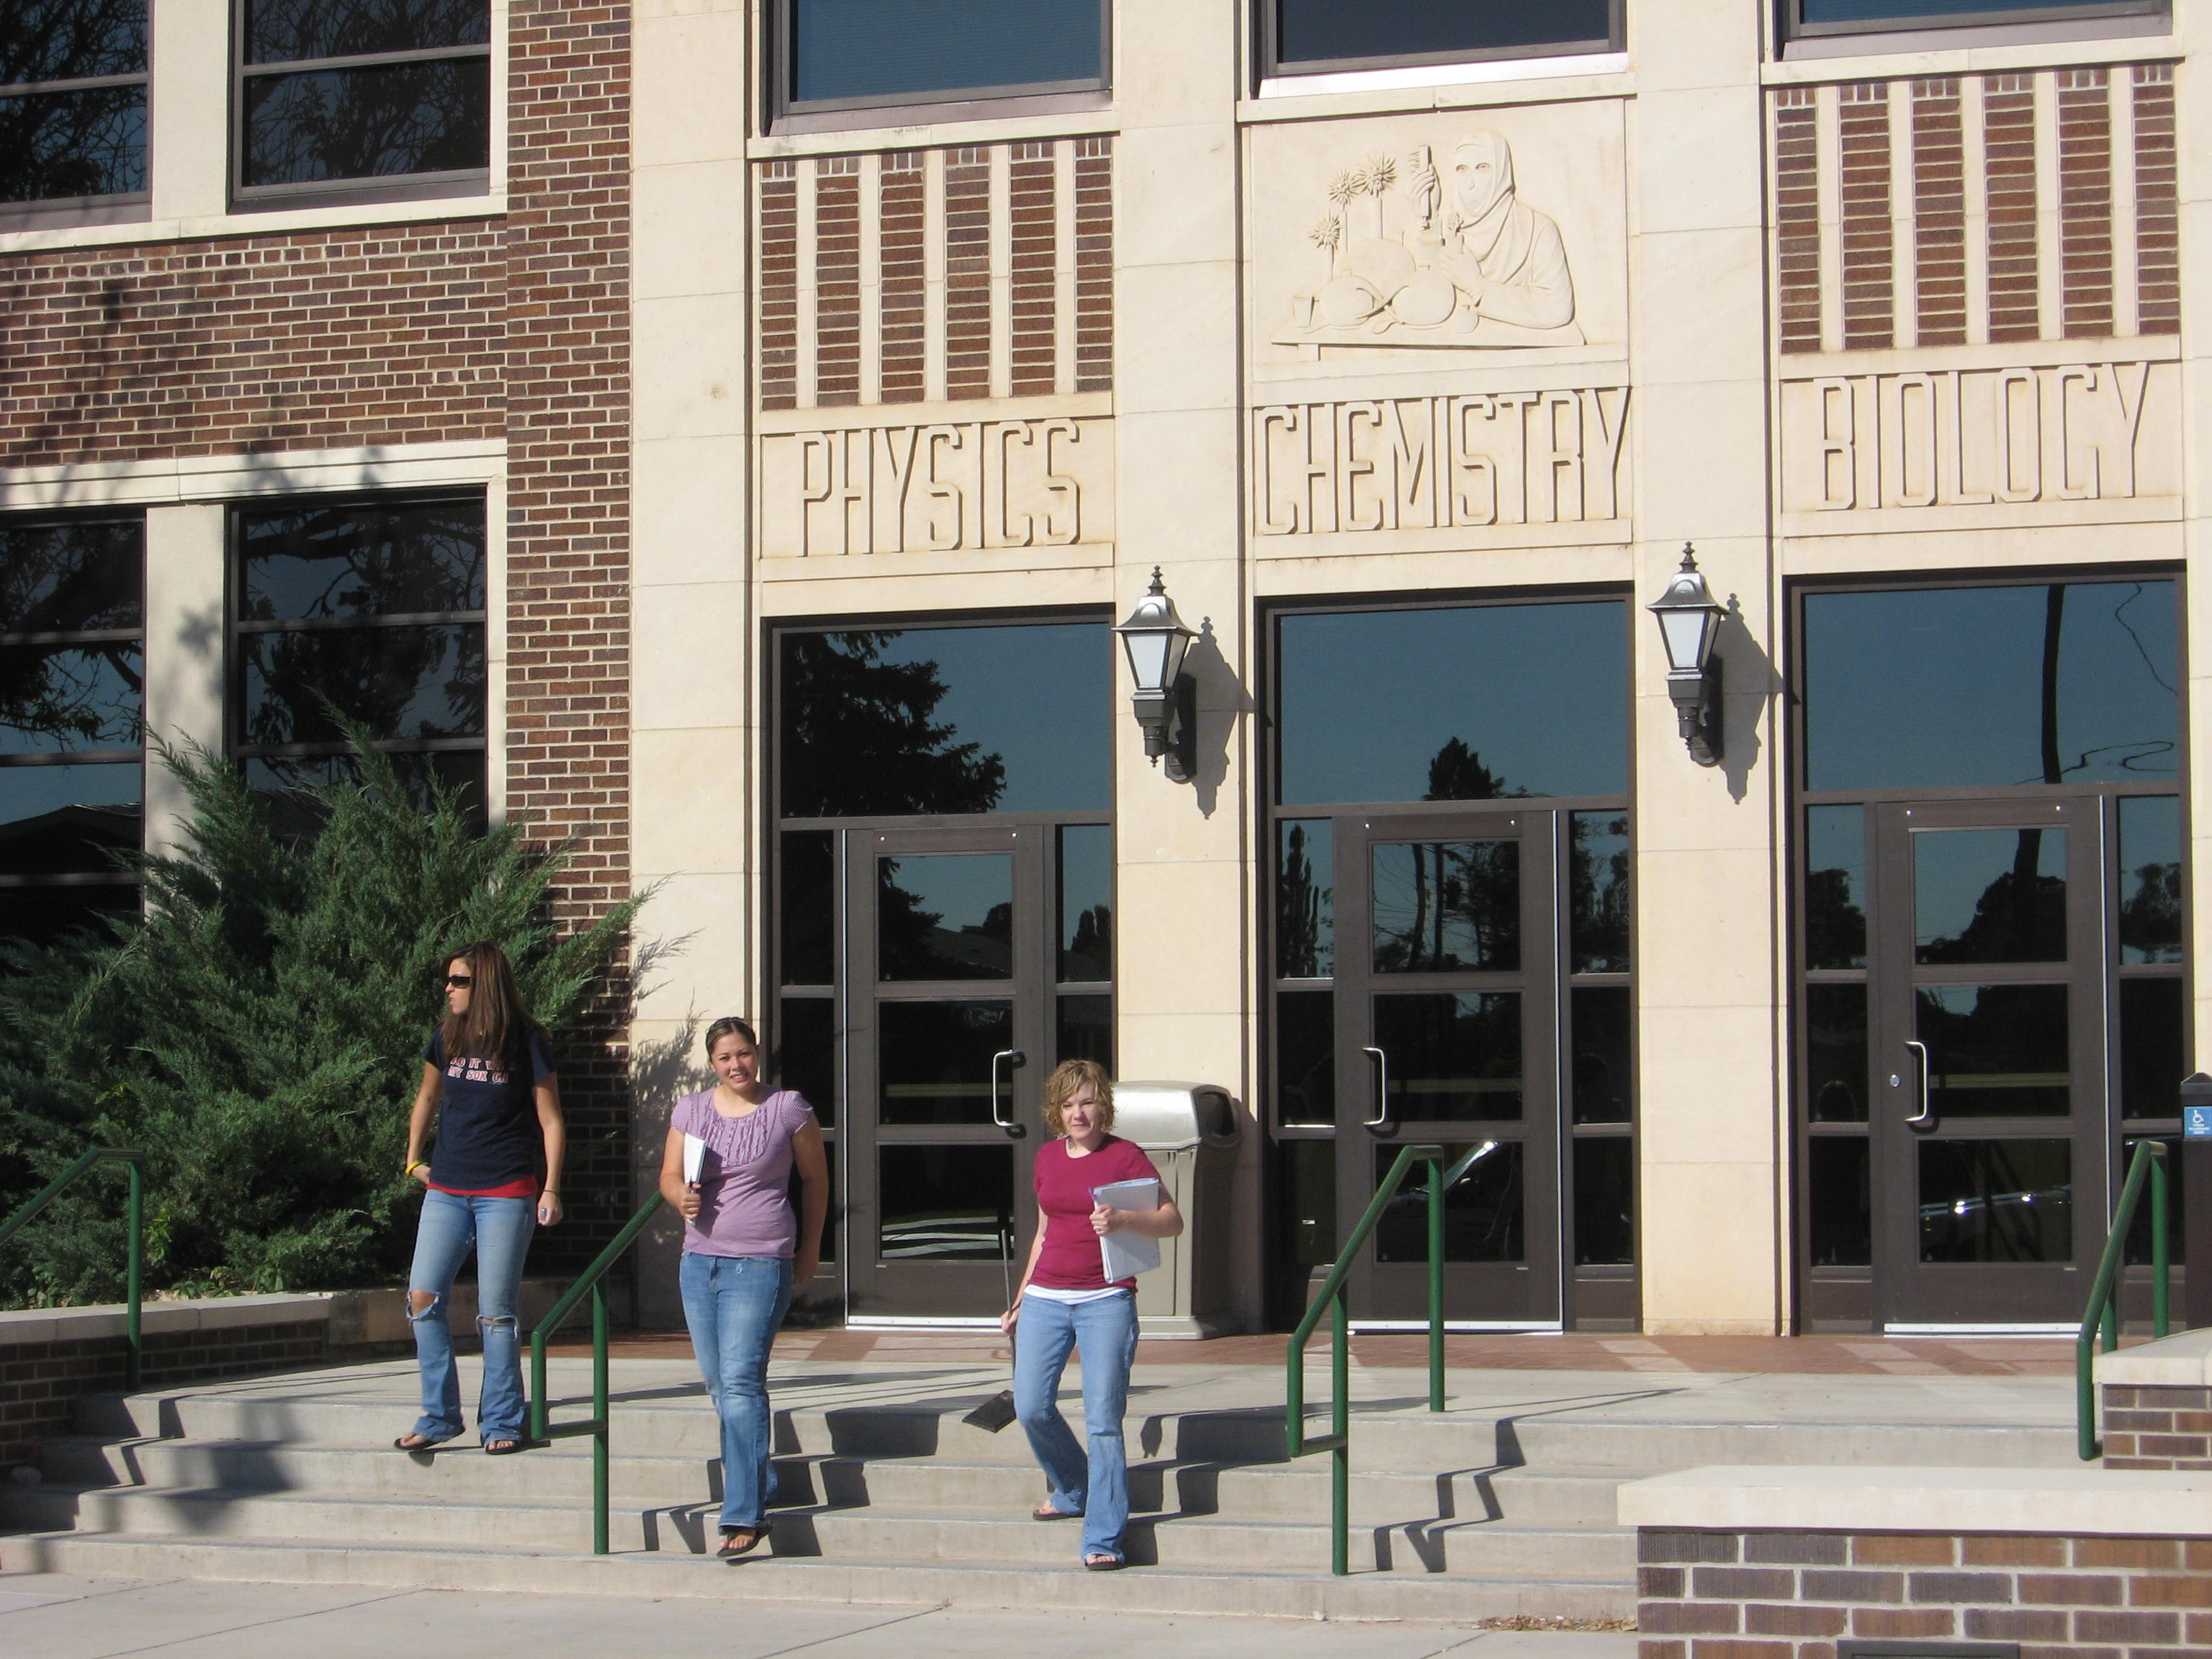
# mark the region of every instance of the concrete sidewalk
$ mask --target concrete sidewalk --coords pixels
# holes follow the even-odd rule
[[[1638,1638],[1632,1633],[1473,1631],[1431,1625],[965,1612],[890,1607],[534,1595],[176,1580],[151,1582],[0,1572],[0,1651],[12,1659],[111,1659],[159,1650],[167,1659],[387,1659],[517,1652],[542,1659],[765,1659],[803,1651],[813,1659],[1124,1659],[1130,1651],[1203,1645],[1208,1659],[1429,1659],[1449,1653],[1468,1659],[1634,1659]]]

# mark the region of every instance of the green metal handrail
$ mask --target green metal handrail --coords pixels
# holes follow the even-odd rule
[[[532,1382],[529,1431],[533,1444],[586,1433],[593,1437],[594,1554],[609,1553],[609,1461],[608,1309],[603,1278],[665,1202],[656,1191],[540,1322],[531,1335]],[[547,1343],[586,1291],[592,1296],[593,1415],[590,1419],[553,1425],[549,1423],[550,1403],[547,1390]]]
[[[77,1179],[99,1164],[120,1162],[126,1167],[128,1243],[126,1296],[127,1381],[131,1390],[139,1389],[143,1379],[142,1301],[143,1243],[143,1165],[147,1155],[139,1149],[99,1147],[79,1155],[63,1173],[0,1224],[0,1244],[3,1244]]]
[[[2154,1334],[2161,1338],[2169,1334],[2171,1260],[2168,1149],[2162,1141],[2147,1139],[2138,1143],[2124,1184],[2111,1231],[2093,1284],[2077,1339],[2076,1357],[2077,1410],[2077,1449],[2081,1461],[2093,1461],[2102,1455],[2102,1442],[2097,1434],[2094,1369],[2094,1344],[2100,1322],[2103,1327],[2103,1349],[2108,1352],[2118,1349],[2119,1335],[2118,1285],[2126,1241],[2147,1176],[2151,1188],[2151,1212]]]
[[[1444,1194],[1477,1159],[1495,1148],[1492,1142],[1474,1147],[1447,1170],[1443,1146],[1412,1144],[1401,1150],[1291,1338],[1286,1350],[1286,1437],[1288,1455],[1293,1459],[1320,1449],[1332,1453],[1332,1572],[1340,1577],[1348,1574],[1349,1483],[1348,1316],[1345,1285],[1351,1270],[1415,1160],[1427,1163],[1430,1411],[1444,1410],[1443,1286]],[[1333,1324],[1331,1433],[1310,1437],[1304,1430],[1304,1361],[1305,1346],[1325,1310],[1331,1313]]]

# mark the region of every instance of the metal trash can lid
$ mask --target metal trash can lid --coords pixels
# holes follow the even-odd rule
[[[1134,1080],[1115,1083],[1115,1133],[1148,1151],[1182,1151],[1200,1145],[1225,1146],[1235,1143],[1240,1128],[1229,1091],[1219,1085],[1177,1081]]]

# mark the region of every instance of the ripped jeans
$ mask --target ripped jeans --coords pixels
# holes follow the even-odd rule
[[[460,1196],[431,1189],[425,1194],[410,1279],[410,1313],[417,1349],[423,1407],[413,1432],[430,1441],[451,1440],[464,1430],[447,1304],[458,1272],[473,1248],[477,1256],[478,1321],[483,1340],[483,1380],[478,1411],[478,1437],[485,1442],[525,1438],[525,1409],[516,1303],[527,1249],[536,1224],[537,1199]],[[433,1297],[428,1305],[416,1312],[418,1292]]]

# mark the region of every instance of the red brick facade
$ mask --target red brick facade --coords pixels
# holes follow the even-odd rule
[[[503,233],[496,222],[462,222],[0,256],[0,465],[15,467],[497,437],[503,429]]]
[[[629,11],[626,5],[517,0],[509,11],[507,215],[444,221],[428,204],[422,223],[0,255],[0,465],[18,467],[503,438],[507,439],[507,799],[572,858],[556,915],[568,924],[586,921],[629,892]],[[629,1206],[624,987],[617,982],[560,1057],[571,1125],[570,1208],[578,1223],[544,1240],[544,1266],[556,1269],[617,1225]]]
[[[578,5],[562,0],[517,0],[509,11],[507,298],[507,776],[509,808],[571,848],[570,873],[555,910],[562,921],[583,922],[629,891],[629,9],[626,4]],[[582,1255],[624,1219],[630,1204],[625,982],[618,976],[561,1060],[571,1137],[568,1194],[577,1224],[548,1237],[545,1267]]]

